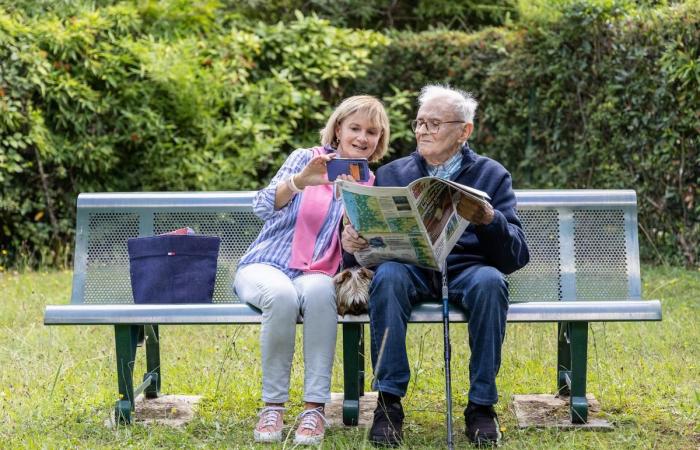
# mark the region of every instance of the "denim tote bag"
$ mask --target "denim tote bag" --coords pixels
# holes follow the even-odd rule
[[[130,272],[134,303],[160,304],[169,303],[212,303],[217,267],[217,261],[220,244],[220,237],[181,235],[160,235],[151,237],[134,238],[128,239],[128,248],[130,263]]]

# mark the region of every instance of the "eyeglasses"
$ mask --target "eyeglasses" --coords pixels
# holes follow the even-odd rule
[[[429,133],[434,134],[438,133],[442,124],[461,123],[467,123],[463,121],[442,121],[433,119],[429,120],[418,119],[411,121],[411,127],[414,132],[417,132],[424,125]]]

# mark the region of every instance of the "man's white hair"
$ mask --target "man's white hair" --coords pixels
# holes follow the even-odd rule
[[[472,94],[462,90],[451,88],[447,85],[437,85],[427,85],[422,88],[418,100],[420,107],[430,101],[437,99],[442,99],[450,104],[459,118],[467,123],[473,123],[474,117],[478,103]]]

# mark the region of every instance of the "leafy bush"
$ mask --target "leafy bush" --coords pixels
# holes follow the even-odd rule
[[[11,261],[28,252],[37,260],[55,263],[65,261],[72,245],[75,198],[78,192],[93,191],[254,189],[266,180],[293,148],[318,143],[318,134],[345,81],[364,74],[372,49],[388,41],[375,32],[332,28],[325,20],[300,15],[288,25],[255,25],[226,16],[213,21],[211,9],[172,0],[173,8],[164,8],[154,2],[122,3],[93,10],[88,7],[68,18],[53,14],[26,16],[17,11],[0,11],[0,250],[7,252],[3,259]]]
[[[509,28],[489,29],[473,34],[445,31],[392,34],[392,44],[378,52],[368,75],[356,88],[389,86],[414,93],[427,82],[441,82],[472,91],[480,102],[473,144],[478,151],[503,162],[511,171],[517,188],[605,188],[636,189],[638,197],[642,257],[660,262],[700,264],[700,63],[700,9],[697,2],[669,7],[639,10],[580,2],[570,2],[555,20]],[[398,155],[413,151],[414,145],[411,135],[393,144]]]
[[[64,265],[71,252],[76,194],[85,191],[256,189],[265,182],[292,149],[318,142],[318,132],[332,107],[343,97],[363,93],[380,96],[387,103],[392,125],[392,156],[405,155],[415,147],[408,123],[415,113],[415,93],[427,82],[444,82],[474,92],[480,102],[473,142],[476,149],[503,162],[511,170],[518,188],[632,188],[638,192],[641,249],[644,259],[692,265],[700,264],[700,152],[700,7],[699,3],[636,6],[630,2],[558,0],[561,9],[538,16],[526,12],[521,23],[470,34],[447,30],[375,32],[337,28],[315,16],[283,16],[288,22],[269,24],[241,18],[247,4],[266,11],[261,3],[175,0],[160,1],[26,0],[19,2],[0,0],[0,266],[21,265],[24,258]],[[358,4],[349,1],[323,4],[335,8]],[[265,5],[293,5],[295,0],[279,0]],[[387,7],[383,2],[368,2],[367,7]]]
[[[418,31],[436,27],[446,27],[463,31],[474,30],[487,26],[502,25],[508,18],[516,15],[516,6],[514,0],[494,0],[490,1],[478,0],[408,0],[400,1],[378,0],[243,0],[229,3],[229,8],[248,18],[260,20],[268,23],[285,22],[294,19],[294,11],[300,11],[305,14],[315,14],[332,22],[334,26],[381,30],[389,28]]]

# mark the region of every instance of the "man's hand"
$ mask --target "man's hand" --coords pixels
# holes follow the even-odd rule
[[[494,215],[494,211],[491,205],[486,202],[482,203],[463,196],[457,206],[457,212],[464,218],[477,225],[488,225],[493,221]]]
[[[342,234],[341,240],[341,244],[344,250],[349,253],[353,254],[358,251],[362,250],[368,247],[368,243],[365,239],[360,236],[351,224],[349,224],[344,227]]]

